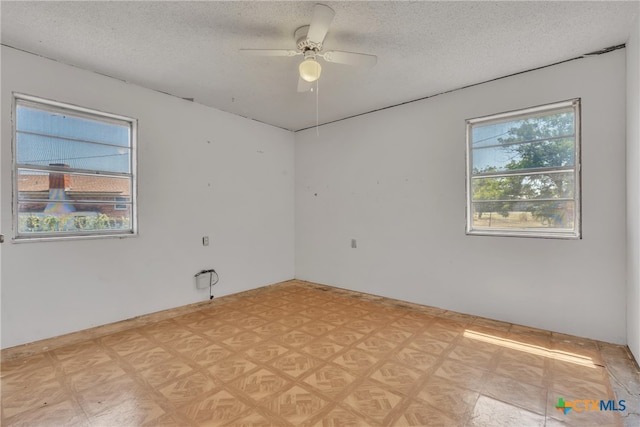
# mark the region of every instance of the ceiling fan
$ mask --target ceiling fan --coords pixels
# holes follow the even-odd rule
[[[374,55],[341,51],[323,51],[323,43],[331,23],[335,15],[334,10],[323,4],[315,4],[312,19],[310,25],[300,27],[294,33],[294,38],[297,44],[297,49],[239,49],[244,53],[260,56],[279,56],[290,57],[302,55],[304,59],[299,66],[299,73],[298,92],[305,92],[312,88],[311,83],[319,79],[322,69],[321,65],[317,59],[322,57],[323,61],[349,65],[371,67],[376,64],[378,58]]]

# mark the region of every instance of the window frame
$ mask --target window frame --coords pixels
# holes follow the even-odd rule
[[[517,237],[552,238],[557,239],[582,239],[582,233],[581,178],[582,174],[581,149],[581,98],[576,98],[568,100],[474,118],[466,120],[466,175],[465,179],[466,191],[466,235]],[[546,227],[530,228],[490,228],[473,226],[473,189],[472,182],[474,177],[481,178],[488,175],[473,175],[473,143],[472,134],[474,126],[522,119],[541,113],[553,114],[554,111],[565,110],[572,107],[574,116],[574,167],[560,166],[556,167],[520,169],[514,173],[502,172],[495,175],[508,176],[514,176],[523,175],[524,171],[531,170],[534,174],[542,171],[551,172],[562,172],[573,168],[574,188],[573,201],[575,205],[573,229],[555,229]]]
[[[13,228],[12,243],[65,240],[132,237],[138,235],[137,203],[137,135],[138,121],[134,118],[70,104],[21,93],[14,92],[12,98],[12,222]],[[126,229],[110,229],[94,230],[85,232],[67,231],[29,233],[19,232],[19,195],[18,182],[19,170],[28,170],[46,172],[59,172],[77,175],[98,176],[121,178],[127,178],[130,182],[130,201],[126,203],[131,205],[130,227]],[[40,166],[19,164],[17,157],[17,132],[18,128],[17,117],[17,108],[21,105],[40,110],[63,114],[84,119],[88,119],[108,124],[120,124],[127,123],[130,130],[129,147],[130,152],[129,161],[129,173],[110,172],[76,168],[64,168],[53,166]],[[103,204],[110,205],[106,199]]]

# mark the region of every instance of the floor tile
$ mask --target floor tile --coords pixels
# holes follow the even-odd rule
[[[4,377],[6,375],[14,374],[23,371],[27,371],[44,367],[52,367],[51,358],[45,353],[38,354],[13,360],[7,360],[3,359],[1,363],[0,377]]]
[[[404,331],[398,328],[392,327],[386,326],[388,327],[383,327],[375,332],[374,336],[396,343],[401,343],[405,341],[412,336],[412,333],[408,331]]]
[[[640,404],[640,383],[636,368],[624,347],[414,304],[296,280],[215,299],[210,306],[155,323],[68,345],[69,341],[40,354],[1,362],[2,412],[1,425],[88,426],[296,426],[478,426],[608,426],[635,425],[632,411],[557,411],[558,398],[573,402],[580,399],[627,399],[630,409]]]
[[[235,351],[243,349],[257,345],[262,339],[259,335],[252,332],[248,332],[244,331],[237,334],[222,341],[226,347],[230,348]]]
[[[535,336],[551,340],[551,332],[549,331],[531,327],[520,325],[513,324],[509,330],[513,334],[517,334]]]
[[[6,393],[11,391],[36,387],[43,383],[53,380],[56,376],[56,371],[53,366],[46,364],[38,365],[32,369],[18,369],[3,371],[3,375],[0,379],[0,389]]]
[[[450,359],[447,359],[443,361],[435,372],[435,375],[457,384],[461,387],[478,391],[481,389],[483,376],[487,374],[485,370]]]
[[[68,374],[81,370],[91,368],[97,365],[105,363],[113,360],[111,355],[106,352],[100,346],[92,346],[90,347],[66,357],[61,358],[59,364],[64,372]]]
[[[429,372],[434,368],[440,359],[440,357],[418,350],[412,347],[404,347],[393,354],[394,359],[404,364],[424,373]]]
[[[224,348],[217,344],[210,344],[205,347],[198,348],[190,353],[188,356],[190,360],[196,363],[201,366],[205,367],[217,362],[235,353],[231,350]]]
[[[319,339],[311,342],[300,349],[302,351],[316,358],[326,360],[331,358],[343,349],[344,347],[340,345],[326,339]]]
[[[351,394],[344,398],[344,403],[348,405],[366,419],[371,419],[378,423],[383,423],[387,417],[400,403],[404,397],[401,394],[387,390],[370,381],[360,384]]]
[[[408,345],[416,349],[435,355],[439,355],[449,348],[452,344],[449,342],[436,339],[426,335],[422,334],[414,337],[409,341],[408,340]]]
[[[270,419],[266,417],[262,414],[255,410],[252,410],[240,417],[223,425],[226,427],[281,427],[283,423],[279,420],[275,421]],[[207,423],[208,426],[212,424]]]
[[[476,404],[469,420],[466,425],[470,427],[510,427],[514,426],[541,427],[545,426],[545,417],[525,410],[513,405],[508,404],[486,396],[480,396]]]
[[[387,362],[369,375],[369,378],[373,379],[388,386],[390,388],[407,395],[410,395],[410,391],[416,387],[423,376],[421,372],[404,366],[394,362]]]
[[[160,388],[159,391],[163,395],[176,406],[184,405],[194,400],[217,387],[217,384],[210,378],[199,372],[180,378]]]
[[[495,354],[494,352],[486,351],[471,347],[461,345],[457,345],[448,353],[447,357],[462,363],[485,369],[489,367]]]
[[[245,332],[242,328],[235,326],[231,324],[223,323],[215,328],[201,331],[203,335],[205,335],[212,340],[217,341],[223,341],[229,338],[232,338],[237,335]]]
[[[266,342],[264,343],[260,343],[256,346],[246,349],[245,352],[249,357],[253,359],[264,363],[269,361],[289,351],[289,349],[278,344],[270,342]]]
[[[2,425],[17,425],[33,427],[49,427],[53,426],[80,427],[88,426],[89,422],[86,416],[80,407],[70,400],[65,400],[58,403],[47,405],[35,410],[24,412],[5,421]]]
[[[465,421],[474,407],[479,396],[478,392],[460,387],[453,383],[436,376],[432,376],[417,392],[414,399],[427,403],[436,408],[447,408],[448,416],[456,420],[456,423],[461,423]]]
[[[293,379],[301,377],[319,366],[323,365],[322,361],[311,356],[294,351],[279,357],[271,362],[269,363],[279,371],[289,376]]]
[[[179,325],[172,322],[165,328],[160,327],[150,330],[145,329],[141,332],[145,335],[151,337],[157,341],[163,343],[174,341],[191,335],[191,331]]]
[[[323,320],[327,322],[338,326],[347,324],[352,321],[352,318],[344,313],[347,309],[345,305],[345,309],[335,312],[329,313],[323,316]]]
[[[231,381],[241,375],[245,375],[254,369],[257,365],[253,363],[241,354],[237,355],[234,355],[219,361],[207,368],[208,372],[223,382]]]
[[[428,338],[431,338],[435,340],[444,341],[450,343],[461,335],[463,330],[462,329],[452,328],[447,325],[440,324],[435,322],[431,327],[421,333]]]
[[[142,389],[129,376],[121,376],[107,382],[101,383],[91,388],[85,390],[77,394],[78,401],[86,414],[90,417],[95,416],[104,411],[109,409],[123,407],[140,398],[147,399],[147,393]]]
[[[265,339],[288,332],[291,328],[277,321],[272,321],[252,329],[252,332],[256,334]]]
[[[552,359],[543,351],[538,352],[534,351],[526,351],[526,349],[517,350],[513,349],[505,348],[501,350],[499,357],[499,364],[503,363],[512,363],[514,362],[527,365],[538,368],[544,369],[547,362],[551,363]]]
[[[74,392],[80,392],[95,387],[95,385],[105,383],[117,378],[126,376],[127,375],[120,365],[113,361],[109,361],[99,365],[93,366],[89,369],[87,369],[71,374],[66,377],[67,381]]]
[[[277,320],[279,323],[288,328],[295,328],[312,321],[312,319],[308,317],[298,314],[294,314]]]
[[[330,412],[323,414],[321,419],[311,426],[313,427],[361,427],[369,425],[365,419],[353,412],[340,407],[335,407]]]
[[[344,390],[355,382],[356,377],[343,369],[332,365],[325,365],[303,380],[307,384],[314,389],[319,390],[322,394],[331,398],[335,398],[339,395],[343,393]]]
[[[380,338],[374,336],[366,338],[356,345],[356,348],[360,349],[378,357],[386,356],[388,354],[398,346],[398,344],[390,342]]]
[[[551,381],[545,368],[527,363],[523,361],[501,358],[498,365],[495,370],[497,374],[514,379],[515,380],[541,387],[548,385]]]
[[[270,321],[275,321],[281,319],[285,317],[289,314],[288,312],[279,308],[273,308],[268,310],[267,310],[258,314],[261,317]]]
[[[122,359],[138,371],[166,361],[173,358],[173,355],[163,348],[159,347],[153,347],[153,348],[125,355]]]
[[[345,351],[331,360],[335,364],[340,366],[350,371],[358,373],[363,373],[367,371],[380,360],[380,359],[363,350],[356,348],[352,348]]]
[[[153,387],[157,387],[161,385],[175,380],[180,377],[193,373],[193,369],[192,366],[179,359],[175,358],[155,365],[141,371],[137,372],[138,376],[144,379],[147,383]]]
[[[319,336],[327,334],[331,330],[335,329],[336,326],[324,321],[316,321],[314,322],[309,322],[305,324],[299,326],[297,329],[308,333],[315,336]]]
[[[294,329],[275,338],[284,345],[292,347],[300,347],[314,340],[315,338],[314,336],[306,332]]]
[[[435,407],[419,402],[412,402],[407,408],[403,410],[399,418],[392,422],[391,426],[404,427],[430,426],[439,427],[446,427],[460,425],[461,421],[455,418],[455,413],[448,412],[441,407]],[[454,411],[454,408],[449,408]]]
[[[594,397],[600,399],[608,399],[613,398],[612,392],[608,384],[601,382],[595,382],[589,381],[576,377],[568,377],[570,376],[560,377],[554,376],[552,383],[553,390],[567,395],[580,396],[585,396]]]
[[[230,386],[238,390],[256,402],[264,398],[272,395],[278,392],[287,385],[288,380],[281,376],[269,370],[263,368],[246,375],[244,375],[230,383]]]
[[[150,397],[145,397],[137,396],[133,399],[128,399],[116,406],[112,406],[93,416],[89,417],[89,423],[93,426],[139,426],[151,424],[155,424],[155,421],[165,415],[165,411]]]
[[[195,351],[205,347],[210,344],[211,344],[211,340],[199,335],[189,333],[191,334],[185,336],[174,341],[171,341],[170,345],[172,349],[179,352],[184,353],[187,357]]]
[[[335,342],[344,346],[347,346],[352,344],[364,337],[365,335],[350,329],[342,327],[340,327],[331,331],[325,335],[325,337]]]
[[[102,340],[104,344],[121,356],[125,356],[137,352],[152,348],[156,345],[147,338],[141,335],[136,333],[137,336],[133,336],[127,339],[120,340],[114,339],[112,340],[106,339]]]
[[[249,407],[229,392],[225,390],[221,390],[209,394],[206,396],[195,401],[191,401],[180,410],[188,419],[192,420],[199,425],[223,425],[234,418],[238,416]]]
[[[276,397],[261,404],[275,414],[289,422],[295,425],[299,425],[310,418],[324,408],[329,402],[318,395],[312,393],[305,389],[297,385],[287,389],[283,390]]]
[[[429,322],[421,322],[421,321],[405,317],[403,317],[393,321],[390,325],[392,327],[397,328],[404,331],[417,332],[423,330],[428,327]]]
[[[511,378],[495,374],[489,376],[484,378],[481,390],[482,394],[496,399],[522,408],[541,415],[545,415],[547,408],[547,389],[515,380]]]
[[[31,409],[40,408],[62,402],[67,396],[65,391],[61,384],[56,380],[52,380],[41,384],[19,389],[15,389],[6,394],[3,391],[2,398],[2,413],[3,417],[11,417],[20,413],[27,411]]]
[[[245,318],[235,321],[234,324],[240,327],[251,330],[258,327],[263,325],[269,322],[268,320],[255,316],[249,316]]]

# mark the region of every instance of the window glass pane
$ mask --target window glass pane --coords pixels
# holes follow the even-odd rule
[[[22,165],[48,166],[53,165],[66,165],[72,168],[122,173],[130,173],[130,148],[89,143],[16,132],[16,162]]]
[[[30,108],[19,104],[16,109],[17,123],[17,131],[29,132],[79,140],[105,143],[125,147],[130,147],[130,124],[125,122],[119,125],[113,120],[105,121],[93,120],[64,113]]]
[[[468,120],[467,162],[469,169],[467,173],[467,231],[470,235],[479,230],[483,234],[558,237],[580,238],[580,208],[579,137],[580,99],[561,102]]]
[[[472,223],[474,229],[526,229],[539,228],[543,231],[564,230],[570,230],[574,228],[575,214],[575,201],[543,201],[527,200],[525,201],[495,202],[491,201],[477,201],[472,203]]]
[[[523,118],[511,119],[485,124],[474,124],[472,131],[472,148],[475,148],[509,143],[551,138],[575,134],[573,108],[567,108],[562,110],[558,110],[551,113],[547,112],[543,112]]]
[[[46,203],[38,204],[27,202],[18,202],[18,231],[22,234],[30,234],[34,235],[48,233],[66,232],[73,233],[117,232],[128,231],[132,230],[131,213],[131,205],[123,205],[124,209],[115,210],[113,202],[96,204],[76,203],[66,202],[53,209],[42,208],[51,204]]]
[[[17,184],[19,200],[30,199],[69,200],[111,200],[120,203],[130,202],[131,190],[131,179],[127,177],[120,177],[85,175],[70,173],[39,171],[35,171],[27,169],[19,169],[17,175]]]
[[[22,234],[69,232],[86,233],[84,232],[109,230],[124,231],[132,230],[131,214],[132,210],[131,197],[131,179],[124,177],[110,177],[54,172],[43,172],[21,169],[17,173],[18,193],[18,232]]]
[[[127,209],[127,203],[130,203],[131,202],[130,197],[116,197],[116,202],[120,202],[117,204],[115,204],[115,209],[118,210]]]
[[[472,173],[499,172],[513,170],[573,166],[575,162],[574,137],[513,144],[507,144],[473,149],[472,156]]]
[[[134,179],[135,173],[133,135],[135,120],[59,103],[15,94],[14,171],[14,230],[16,239],[35,237],[82,236],[111,234],[126,235],[136,234]]]
[[[575,190],[575,180],[573,172],[555,172],[551,173],[524,175],[517,175],[509,176],[476,178],[472,180],[472,200],[477,201],[481,200],[494,201],[524,200],[558,198],[574,198]]]

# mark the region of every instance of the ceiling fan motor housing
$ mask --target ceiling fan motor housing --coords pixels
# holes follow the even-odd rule
[[[307,38],[308,31],[311,26],[307,25],[298,28],[294,33],[294,37],[296,41],[299,50],[304,53],[310,51],[318,52],[322,50],[322,42],[314,42]]]

